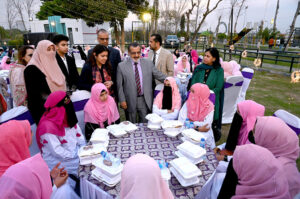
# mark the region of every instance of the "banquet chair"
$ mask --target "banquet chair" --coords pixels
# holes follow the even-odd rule
[[[300,118],[299,118],[296,116],[284,110],[280,109],[278,110],[273,114],[274,116],[279,118],[283,120],[298,136],[300,133]]]
[[[158,94],[159,92],[163,89],[164,85],[163,83],[161,84],[156,85],[154,92],[154,99]]]
[[[242,70],[242,74],[244,78],[244,82],[243,83],[241,92],[238,99],[238,103],[245,100],[247,90],[253,77],[254,71],[253,69],[249,68],[245,68]]]
[[[33,134],[32,139],[32,143],[29,149],[30,149],[30,152],[31,156],[32,156],[40,152],[36,140],[36,129],[37,127],[27,107],[23,106],[18,106],[3,113],[0,117],[0,124],[4,123],[11,120],[28,120],[31,126],[31,130]]]
[[[231,76],[227,78],[225,83],[224,84],[224,100],[223,111],[222,122],[223,124],[227,124],[231,123],[234,115],[236,111],[237,99],[240,94],[243,83],[243,77],[241,76]]]
[[[91,96],[91,93],[85,90],[78,90],[74,92],[73,92],[70,98],[73,103],[75,112],[78,120],[78,124],[80,127],[83,133],[84,136],[85,134],[85,130],[84,113],[84,107],[87,102]]]

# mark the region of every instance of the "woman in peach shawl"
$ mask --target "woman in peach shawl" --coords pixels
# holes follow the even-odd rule
[[[176,76],[179,73],[190,73],[190,64],[188,60],[188,56],[187,55],[183,55],[183,56],[179,58],[179,60],[175,69],[174,75]]]

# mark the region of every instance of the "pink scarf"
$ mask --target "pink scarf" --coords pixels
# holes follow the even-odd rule
[[[194,92],[190,92],[189,97],[187,101],[188,118],[192,121],[204,121],[205,117],[212,111],[214,110],[214,106],[212,102],[209,100],[210,92],[210,91],[207,85],[199,83],[195,83],[191,88],[191,91],[193,88]]]
[[[178,87],[174,78],[172,77],[168,77],[165,79],[169,80],[172,90],[172,110],[174,111],[175,109],[179,111],[181,107],[181,98]],[[154,104],[160,109],[162,108],[163,94],[163,88],[156,97],[154,101]]]
[[[196,50],[192,50],[191,53],[192,59],[195,65],[198,65],[198,56],[199,58],[197,51]]]
[[[232,199],[265,199],[269,198],[276,199],[289,199],[288,187],[286,179],[283,172],[283,168],[270,151],[260,146],[252,144],[247,144],[249,145],[237,146],[233,155],[233,167],[238,177],[238,184],[235,191],[235,196],[232,197]]]
[[[254,135],[256,144],[264,147],[271,151],[278,160],[282,163],[284,170],[285,176],[287,177],[289,186],[289,191],[292,197],[293,197],[300,192],[300,175],[298,170],[296,166],[296,161],[299,156],[299,139],[295,132],[287,126],[285,122],[280,119],[275,117],[270,116],[268,117],[258,117],[257,122],[255,129],[255,133]]]
[[[183,55],[183,56],[179,58],[179,60],[175,69],[175,76],[180,72],[184,72],[184,69],[186,68],[188,73],[189,71],[190,73],[190,63],[189,63],[187,55]],[[183,57],[186,57],[185,66],[184,68],[184,66],[182,60]]]
[[[0,125],[0,177],[10,166],[15,164],[25,159],[30,157],[30,153],[29,148],[32,137],[31,134],[31,128],[29,122],[26,120],[20,121],[12,120]]]
[[[231,76],[242,76],[241,72],[240,71],[240,65],[235,61],[233,60],[229,62],[221,62],[221,67],[223,68],[224,72],[224,76],[225,78]]]
[[[265,108],[265,107],[251,100],[247,100],[240,102],[237,106],[240,114],[243,119],[243,121],[239,134],[238,141],[238,145],[242,145],[247,143],[251,143],[248,140],[248,135],[251,130],[253,130],[256,119],[259,116],[264,116]]]
[[[55,55],[55,51],[47,51],[48,46],[53,46],[55,45],[51,42],[47,40],[43,40],[38,43],[36,50],[35,50],[31,59],[27,65],[35,65],[46,76],[46,80],[51,91],[52,92],[60,90],[66,91],[66,83],[65,78],[59,66],[58,65]]]
[[[110,124],[115,121],[119,119],[119,114],[115,101],[109,94],[107,99],[104,103],[99,99],[100,95],[103,90],[107,91],[108,94],[109,92],[103,83],[97,83],[95,84],[94,84],[91,90],[91,97],[87,103],[84,108],[85,118],[85,122],[91,122],[89,123],[99,124],[101,128],[104,128],[104,124],[102,123],[108,120],[108,124]]]
[[[41,154],[36,154],[36,155],[20,162],[14,165],[7,169],[7,170],[0,179],[0,188],[1,198],[27,199],[49,199],[52,193],[52,188],[49,170],[47,165],[41,156]]]
[[[9,57],[8,56],[4,56],[1,61],[1,66],[2,70],[9,70],[12,65],[13,64],[7,64],[6,62]]]
[[[36,138],[38,145],[41,150],[42,146],[42,143],[40,143],[40,137],[48,132],[57,136],[65,136],[65,129],[68,125],[66,117],[66,111],[64,107],[62,106],[58,107],[56,106],[60,101],[66,97],[66,92],[62,91],[55,91],[49,95],[46,101],[44,106],[46,110],[41,119],[38,125],[36,133]]]
[[[122,172],[121,183],[120,199],[172,199],[174,198],[171,192],[166,183],[161,176],[161,172],[157,163],[154,159],[144,154],[136,154],[128,159],[125,164]]]

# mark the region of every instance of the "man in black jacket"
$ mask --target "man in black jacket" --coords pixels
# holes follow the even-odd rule
[[[116,74],[118,65],[121,61],[120,52],[116,49],[112,47],[108,46],[109,40],[109,34],[105,29],[101,29],[97,31],[97,39],[98,43],[107,47],[108,47],[109,53],[109,60],[112,67],[112,74],[113,88],[115,95],[117,94],[116,79]],[[90,49],[88,52],[88,60],[91,55],[92,55],[93,49]],[[117,99],[117,96],[116,97]]]
[[[77,88],[78,81],[79,79],[79,75],[77,69],[76,62],[75,64],[75,59],[68,55],[67,56],[68,50],[68,44],[69,38],[66,36],[61,34],[59,35],[54,36],[53,41],[53,42],[56,46],[56,56],[57,62],[66,79],[67,91],[75,91]]]

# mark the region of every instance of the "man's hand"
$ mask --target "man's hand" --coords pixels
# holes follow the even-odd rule
[[[127,104],[124,100],[124,102],[121,102],[120,105],[122,109],[126,110],[127,108]]]
[[[113,82],[111,81],[107,81],[103,83],[105,84],[103,85],[105,85],[107,89],[110,89],[113,84]]]

